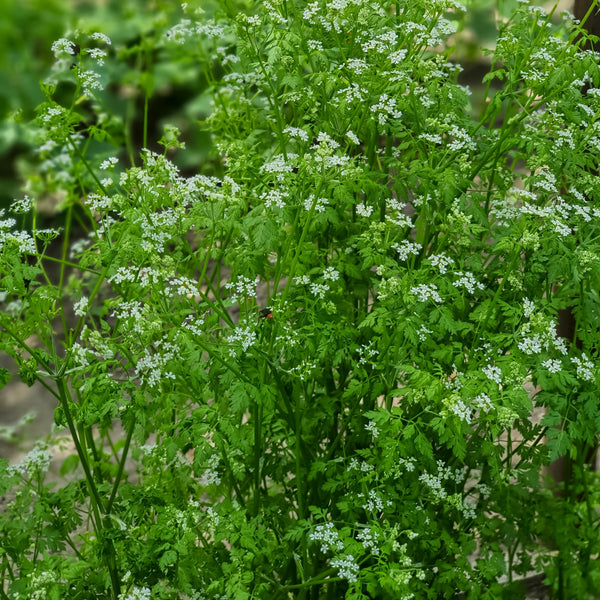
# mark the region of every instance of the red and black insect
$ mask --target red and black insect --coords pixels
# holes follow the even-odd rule
[[[273,318],[273,314],[270,308],[266,307],[261,310],[259,314],[260,318],[271,319]]]

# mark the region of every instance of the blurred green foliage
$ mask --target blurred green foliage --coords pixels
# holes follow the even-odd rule
[[[188,150],[185,154],[186,164],[178,166],[191,169],[206,157],[210,142],[209,137],[194,124],[208,114],[207,77],[201,70],[200,61],[172,62],[161,55],[155,37],[166,23],[174,24],[183,17],[179,3],[171,0],[115,0],[87,2],[56,0],[0,0],[0,209],[7,207],[19,193],[20,183],[40,160],[36,153],[39,143],[30,127],[22,126],[35,118],[35,108],[45,100],[39,84],[49,73],[53,63],[52,43],[61,37],[76,38],[79,32],[101,32],[112,38],[112,50],[120,59],[121,69],[114,66],[107,70],[107,79],[100,101],[106,114],[110,114],[124,134],[124,128],[131,132],[135,147],[128,148],[130,157],[137,156],[143,143],[143,106],[145,93],[149,94],[148,141],[160,138],[165,124],[179,125]],[[188,2],[188,10],[198,8],[209,14],[214,12],[216,4],[209,1]],[[110,153],[111,145],[104,144],[99,152]],[[69,90],[65,88],[65,98],[69,96]]]
[[[35,107],[44,99],[40,88],[39,81],[53,60],[50,48],[52,41],[60,37],[69,23],[72,14],[68,4],[61,0],[0,0],[0,207],[17,192],[19,182],[15,179],[17,158],[28,148],[17,121],[21,119],[29,120],[33,116]],[[12,114],[13,118],[7,118]]]

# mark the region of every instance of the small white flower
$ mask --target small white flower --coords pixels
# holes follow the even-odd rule
[[[112,44],[111,40],[108,36],[104,34],[99,32],[96,32],[91,34],[91,39],[94,40],[102,42],[109,46]]]
[[[299,139],[305,142],[308,141],[308,133],[304,130],[300,128],[294,127],[288,127],[284,129],[283,133],[287,133],[290,137]]]
[[[484,393],[480,393],[479,395],[474,398],[472,402],[475,407],[486,412],[487,412],[493,408],[493,404],[491,400],[488,395]]]
[[[501,369],[488,363],[488,365],[482,369],[483,373],[485,374],[487,378],[497,383],[497,384],[501,384],[502,380],[502,374]]]
[[[328,203],[327,199],[321,198],[316,199],[312,193],[304,202],[304,206],[307,211],[310,211],[314,204],[314,210],[317,212],[324,212]]]
[[[410,291],[417,296],[420,302],[425,302],[430,299],[437,303],[441,303],[442,299],[437,291],[437,286],[434,284],[419,284],[418,286],[412,287]]]
[[[232,334],[226,338],[228,343],[233,344],[240,343],[243,352],[246,352],[250,347],[254,345],[257,339],[256,332],[248,327],[245,328],[241,327],[235,327]],[[232,349],[230,351],[230,355],[234,357],[237,355],[236,350]]]
[[[107,54],[106,50],[101,49],[97,48],[92,48],[90,49],[86,49],[84,52],[97,62],[97,64],[101,66],[104,65],[104,58],[106,58]]]
[[[449,410],[457,416],[468,424],[472,424],[472,412],[471,408],[466,405],[462,399],[457,399],[450,405]]]
[[[338,558],[331,561],[332,567],[336,567],[338,570],[338,576],[345,579],[350,583],[356,582],[359,571],[359,567],[352,555],[348,555],[342,558]]]
[[[218,485],[221,483],[221,478],[218,472],[218,468],[220,460],[220,456],[217,454],[213,454],[209,459],[207,468],[200,479],[200,484],[205,487],[213,484]]]
[[[542,341],[539,334],[537,333],[530,337],[524,337],[517,345],[519,349],[523,352],[528,355],[533,355],[542,353]]]
[[[270,189],[269,191],[262,194],[260,198],[264,201],[266,208],[272,208],[273,206],[277,208],[284,208],[286,205],[285,198],[289,197],[289,193],[280,191],[275,189]]]
[[[377,542],[377,534],[373,532],[372,528],[366,527],[357,534],[357,538],[362,544],[365,550],[369,551],[375,556],[379,555],[380,551]]]
[[[417,335],[420,341],[426,341],[427,337],[427,333],[428,334],[432,333],[432,331],[428,329],[425,325],[421,325],[421,326],[417,332]]]
[[[339,279],[339,272],[333,267],[326,267],[323,273],[323,279],[326,280],[335,281]]]
[[[251,299],[256,297],[257,285],[259,281],[258,276],[253,280],[244,276],[239,276],[224,285],[225,289],[228,290],[233,290],[230,298],[233,303],[237,303],[242,299]]]
[[[470,294],[474,294],[476,289],[483,290],[484,288],[483,284],[479,283],[471,272],[457,272],[456,274],[460,278],[453,282],[453,286],[457,288],[464,287]]]
[[[365,429],[370,432],[374,439],[378,437],[380,432],[379,431],[375,422],[371,420],[365,425]]]
[[[437,267],[441,275],[447,273],[447,269],[450,265],[454,264],[454,260],[443,253],[439,253],[441,254],[429,256],[428,259],[432,266]]]
[[[318,541],[322,543],[320,548],[323,553],[326,553],[331,550],[343,550],[343,544],[339,538],[339,534],[333,523],[329,522],[329,523],[317,525],[314,532],[309,535],[309,539],[313,541]]]
[[[65,38],[61,38],[52,43],[51,49],[54,54],[55,58],[63,58],[67,55],[75,55],[75,44],[69,40]]]
[[[411,242],[407,240],[402,240],[399,244],[395,244],[391,247],[398,252],[399,258],[402,261],[406,261],[411,254],[417,257],[423,245],[417,243]]]
[[[325,297],[325,293],[330,289],[327,284],[311,283],[310,288],[311,293],[320,299],[322,299]]]
[[[562,362],[557,359],[547,359],[540,364],[547,369],[551,373],[559,373],[562,369]]]
[[[77,301],[74,305],[74,312],[76,316],[81,317],[85,316],[88,309],[88,305],[89,301],[86,296],[82,296],[80,300]]]
[[[370,217],[373,212],[374,208],[370,206],[366,206],[362,203],[359,203],[356,207],[356,212],[358,215],[366,218]]]
[[[365,511],[379,513],[384,510],[384,504],[382,498],[378,495],[376,491],[371,489],[368,493],[366,501],[362,506]]]
[[[581,358],[575,357],[571,357],[571,362],[576,365],[577,376],[584,380],[588,381],[592,381],[594,378],[593,369],[594,365],[587,357],[585,353],[582,353]]]
[[[359,146],[360,142],[359,138],[355,135],[353,131],[349,130],[346,134],[346,135],[350,141]]]
[[[109,157],[107,160],[103,161],[100,165],[100,170],[106,170],[110,169],[115,166],[119,162],[118,158],[114,157]]]
[[[535,305],[532,301],[527,298],[523,298],[524,314],[525,318],[529,318],[533,313],[535,309]]]
[[[133,586],[132,590],[125,597],[124,593],[120,594],[119,600],[150,600],[151,596],[151,592],[149,588],[145,587],[141,587]]]

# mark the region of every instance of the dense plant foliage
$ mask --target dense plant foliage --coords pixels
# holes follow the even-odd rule
[[[103,32],[81,30],[53,44],[56,61],[36,122],[42,153],[52,166],[34,177],[0,222],[0,348],[16,360],[22,381],[43,385],[57,398],[56,431],[18,465],[1,464],[0,489],[8,500],[0,516],[0,568],[3,598],[222,599],[517,598],[516,578],[542,570],[559,598],[584,598],[599,588],[598,481],[585,459],[600,430],[597,358],[600,275],[600,182],[600,72],[597,53],[583,49],[585,34],[567,13],[560,23],[525,2],[503,23],[485,82],[489,94],[482,108],[472,106],[449,44],[465,9],[456,1],[267,0],[240,13],[226,2],[210,19],[190,4],[177,25],[161,19],[138,46],[117,48]],[[184,175],[172,160],[186,151],[175,126],[166,126],[159,153],[145,147],[138,158],[127,129],[105,103],[107,84],[142,90],[146,109],[153,91],[153,63],[194,65],[211,86],[213,107],[202,127],[213,136],[213,156]],[[65,222],[61,230],[38,229],[34,204],[49,193],[60,196]],[[567,454],[573,469],[559,497],[542,481],[542,466]],[[62,439],[75,445],[58,485],[47,478],[53,447]],[[576,331],[567,339],[556,332],[559,310],[573,313]]]

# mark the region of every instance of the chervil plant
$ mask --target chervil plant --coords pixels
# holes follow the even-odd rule
[[[7,500],[0,518],[0,596],[12,599],[305,599],[516,598],[523,594],[517,579],[542,570],[558,598],[583,598],[598,590],[598,481],[585,459],[600,432],[597,359],[600,274],[600,192],[596,168],[600,160],[600,72],[597,53],[583,49],[587,34],[567,13],[558,25],[542,10],[523,2],[500,30],[481,108],[471,105],[469,88],[458,83],[460,66],[451,62],[453,37],[465,9],[456,1],[269,0],[239,9],[227,3],[210,19],[189,5],[180,23],[158,23],[151,40],[134,49],[114,48],[105,33],[79,31],[54,43],[57,62],[36,122],[50,168],[35,177],[0,223],[1,348],[16,360],[22,381],[43,386],[57,398],[56,430],[18,465],[2,464],[0,487]],[[131,81],[121,71],[137,55],[135,83],[148,102],[153,61],[196,62],[212,88],[212,113],[202,124],[213,138],[212,159],[183,175],[173,160],[185,151],[176,127],[167,127],[158,149],[133,152],[131,138],[122,148],[103,87]],[[50,190],[60,194],[65,224],[60,230],[39,229],[35,205]],[[568,454],[572,472],[557,494],[542,479],[542,466]],[[66,481],[56,484],[45,477],[56,443],[72,443],[74,450],[61,467]],[[567,339],[557,331],[559,310],[574,314],[575,330]]]

